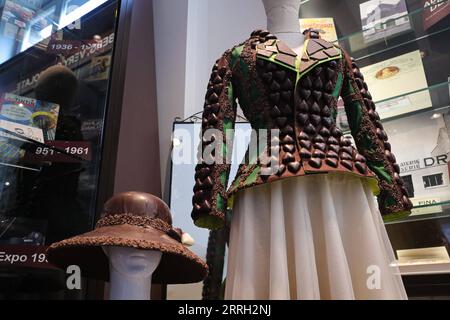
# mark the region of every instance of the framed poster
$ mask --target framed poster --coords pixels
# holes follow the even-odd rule
[[[427,81],[420,51],[416,50],[360,69],[376,104],[378,112],[383,120],[384,119],[431,107],[432,103]]]

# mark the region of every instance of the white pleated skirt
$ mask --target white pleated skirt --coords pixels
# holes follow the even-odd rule
[[[344,174],[321,174],[308,176],[290,178],[244,190],[236,195],[231,226],[228,260],[225,299],[230,300],[269,300],[301,300],[332,299],[343,300],[366,299],[407,299],[401,276],[395,264],[395,256],[370,186],[361,178]]]

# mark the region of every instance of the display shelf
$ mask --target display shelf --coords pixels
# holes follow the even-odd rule
[[[397,17],[386,24],[382,24],[384,28],[380,31],[379,25],[373,27],[358,31],[343,35],[339,37],[336,43],[344,47],[348,53],[357,60],[361,60],[369,58],[382,54],[386,54],[390,51],[439,36],[444,39],[450,37],[450,25],[444,24],[433,29],[425,30],[423,25],[424,15],[427,9],[423,7],[412,11],[405,15]],[[394,29],[398,28],[397,21],[409,21],[409,28],[401,32],[395,32]],[[366,40],[374,33],[378,33],[378,40]],[[449,0],[437,0],[434,5],[444,4]],[[310,4],[315,1],[309,1]]]
[[[424,113],[432,113],[429,117],[435,117],[449,109],[450,105],[450,81],[440,83],[421,89],[412,91],[405,94],[399,95],[376,101],[377,111],[384,124],[393,121],[409,117],[418,116],[422,115]],[[346,135],[351,134],[346,118],[344,110],[342,106],[339,111],[337,123]],[[402,100],[407,102],[415,99],[416,104],[412,105],[401,105]],[[395,110],[396,106],[398,110]]]
[[[418,205],[413,207],[413,213],[409,216],[405,218],[394,221],[385,222],[387,224],[392,224],[408,222],[423,220],[441,218],[450,217],[450,201],[446,201],[427,205]],[[421,209],[426,209],[428,213],[416,213]]]

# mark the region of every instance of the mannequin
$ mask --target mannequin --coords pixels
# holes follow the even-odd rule
[[[262,127],[279,130],[279,136],[272,137],[270,151],[272,160],[278,161],[277,173],[268,173],[267,165],[244,160],[230,188],[227,178],[232,167],[200,161],[196,168],[191,216],[196,226],[215,230],[229,226],[227,274],[224,297],[230,300],[302,300],[407,299],[406,294],[398,268],[392,266],[395,261],[395,255],[383,222],[400,219],[410,214],[412,206],[400,177],[400,170],[368,89],[356,62],[341,48],[320,38],[315,30],[309,30],[303,38],[297,18],[301,0],[262,1],[267,13],[268,30],[254,30],[249,39],[226,51],[213,67],[205,99],[202,129],[204,133],[211,128],[219,130],[225,135],[236,117],[236,100],[245,102],[239,105],[254,130]],[[335,117],[340,97],[344,100],[356,147],[337,126]],[[373,266],[379,267],[379,285],[368,285]],[[215,140],[204,137],[201,146],[205,151]],[[268,154],[262,150],[259,160]],[[226,157],[233,152],[225,148]]]
[[[286,43],[293,51],[300,55],[303,50],[305,37],[301,32],[299,28],[299,13],[301,4],[301,0],[262,0],[267,16],[267,29],[279,39]]]
[[[102,247],[109,259],[110,269],[110,283],[109,300],[150,300],[152,276],[161,261],[162,253],[158,251],[148,250],[143,250],[125,247],[120,247],[116,246],[110,247]]]

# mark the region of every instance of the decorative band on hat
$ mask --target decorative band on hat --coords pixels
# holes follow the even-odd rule
[[[119,214],[115,215],[108,215],[101,218],[97,223],[96,228],[100,228],[104,227],[122,225],[126,224],[140,227],[145,228],[151,227],[158,230],[162,231],[175,240],[182,243],[182,238],[183,234],[182,230],[178,228],[174,228],[166,222],[160,219],[156,218],[152,218],[145,216],[139,216],[131,214]]]

